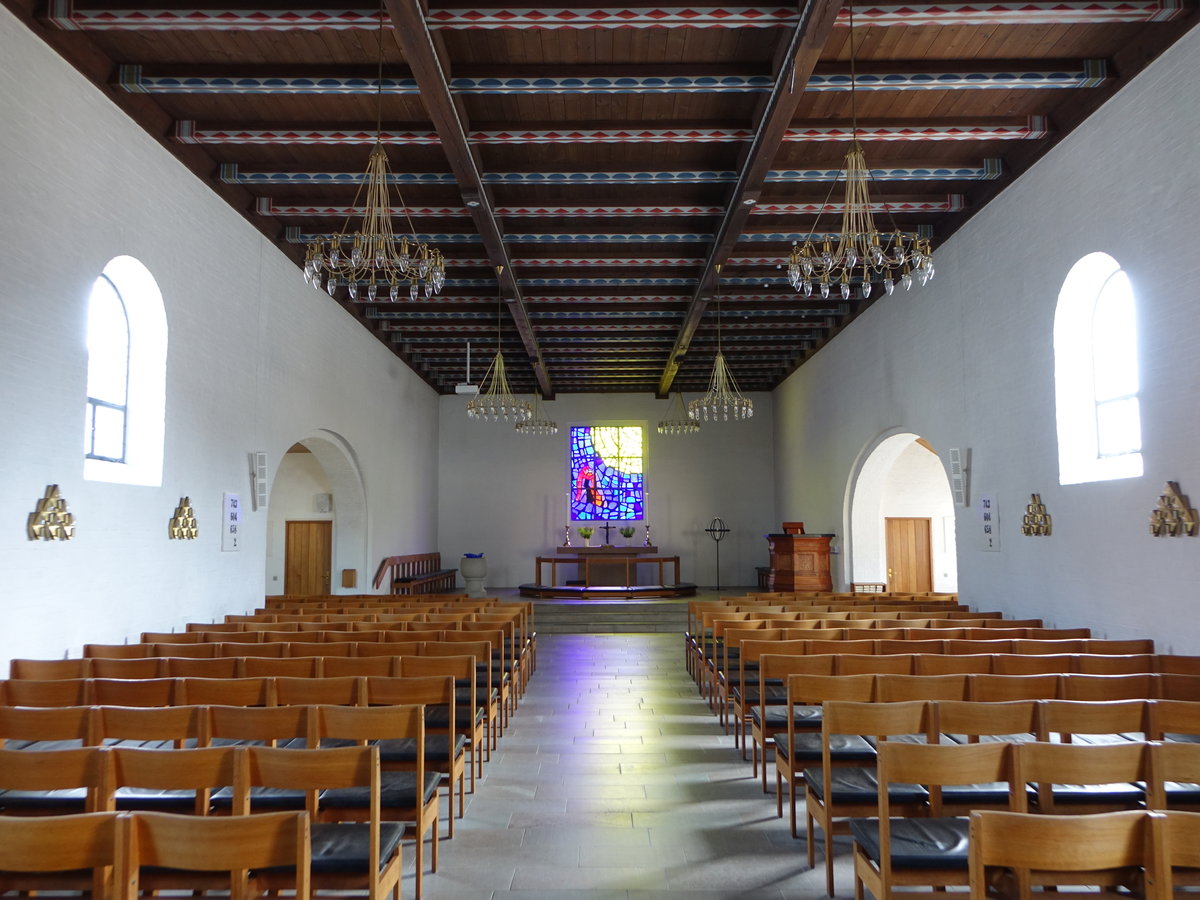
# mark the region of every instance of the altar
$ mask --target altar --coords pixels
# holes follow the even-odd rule
[[[693,596],[697,586],[680,582],[680,557],[659,555],[659,547],[646,545],[626,546],[555,547],[554,556],[537,556],[536,561],[535,582],[519,586],[522,596],[586,596],[599,597],[624,596]]]

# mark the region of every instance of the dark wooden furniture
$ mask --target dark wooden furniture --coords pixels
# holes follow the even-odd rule
[[[767,590],[772,591],[832,591],[832,580],[830,570],[830,542],[834,534],[766,534],[770,556],[770,567]]]
[[[455,590],[458,568],[442,568],[439,552],[387,557],[380,564],[374,577],[374,586],[377,590],[386,580],[390,580],[390,593],[395,594],[409,594]]]

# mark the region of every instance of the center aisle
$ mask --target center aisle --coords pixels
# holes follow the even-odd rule
[[[716,900],[737,897],[823,899],[824,869],[806,870],[803,840],[792,840],[785,820],[776,819],[773,795],[766,797],[696,690],[683,665],[681,634],[557,634],[539,636],[538,667],[521,704],[451,840],[442,842],[440,873],[424,878],[427,900],[486,898],[597,900],[649,900],[664,897]],[[839,886],[849,895],[850,872],[839,870]]]

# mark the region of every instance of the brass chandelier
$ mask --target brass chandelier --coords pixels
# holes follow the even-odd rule
[[[550,419],[547,414],[540,394],[535,392],[533,399],[531,417],[524,421],[518,421],[515,425],[515,431],[525,435],[552,435],[557,434],[558,430],[557,422]]]
[[[467,402],[467,414],[469,418],[487,421],[512,420],[519,425],[533,417],[533,405],[528,401],[517,398],[513,393],[507,380],[505,365],[501,348],[501,330],[503,319],[503,301],[501,279],[504,267],[496,265],[498,296],[497,352],[480,383],[480,392]]]
[[[870,297],[875,282],[881,283],[886,294],[892,294],[897,280],[908,290],[914,278],[923,286],[935,274],[930,240],[914,232],[902,232],[894,223],[891,232],[879,232],[873,220],[868,186],[871,175],[857,137],[856,84],[853,2],[849,7],[850,90],[853,140],[844,165],[845,199],[841,229],[835,246],[828,235],[817,247],[810,239],[793,245],[786,262],[789,281],[793,289],[807,297],[817,291],[822,299],[828,298],[834,286],[844,300],[850,300],[854,284],[860,284],[863,300]]]
[[[327,237],[319,237],[308,244],[304,269],[305,281],[333,296],[340,282],[346,282],[350,299],[355,301],[364,287],[367,301],[374,302],[382,292],[393,302],[398,301],[403,284],[407,282],[409,299],[430,298],[440,293],[444,285],[445,265],[441,252],[419,240],[399,188],[396,192],[398,203],[407,223],[408,235],[397,238],[393,228],[389,184],[391,174],[382,141],[383,43],[385,13],[382,3],[379,9],[376,141],[370,154],[364,179],[360,184],[352,210],[356,210],[365,190],[365,204],[359,229],[352,232],[350,215],[341,230]]]
[[[665,435],[685,435],[697,433],[700,429],[700,425],[690,417],[685,410],[683,400],[682,393],[677,391],[669,407],[666,418],[658,422],[657,433]]]
[[[728,420],[749,419],[753,414],[753,402],[742,395],[721,351],[720,265],[716,265],[715,295],[717,311],[717,351],[708,391],[702,398],[693,399],[688,405],[688,415],[694,422],[702,418],[706,421]]]

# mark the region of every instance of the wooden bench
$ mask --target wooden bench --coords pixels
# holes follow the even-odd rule
[[[377,590],[387,579],[392,594],[409,594],[455,590],[457,578],[457,568],[443,568],[439,552],[388,557],[381,562],[374,579],[374,586]]]

